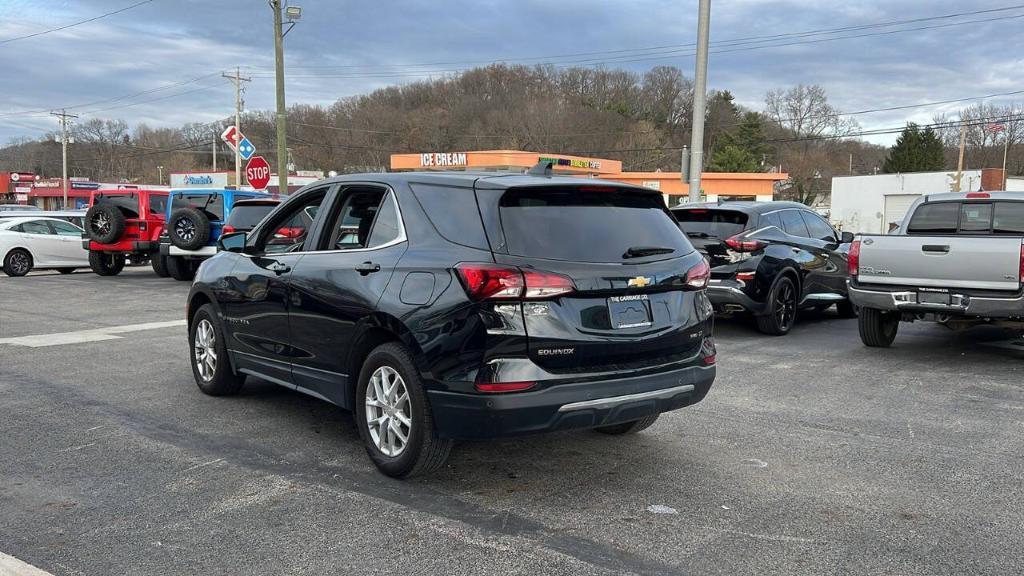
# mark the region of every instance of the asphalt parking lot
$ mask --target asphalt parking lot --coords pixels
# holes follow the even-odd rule
[[[349,414],[323,402],[251,378],[238,398],[211,398],[198,392],[188,365],[183,313],[187,284],[155,277],[146,266],[114,278],[46,273],[0,280],[0,551],[54,574],[444,574],[1020,574],[1024,562],[1024,389],[1020,370],[1024,356],[1003,330],[981,329],[959,334],[928,324],[903,325],[893,349],[866,349],[856,335],[856,322],[827,313],[806,317],[787,338],[764,337],[740,319],[718,322],[719,377],[707,400],[697,406],[667,414],[650,430],[630,438],[578,432],[458,447],[440,474],[401,483],[378,474],[365,454]]]

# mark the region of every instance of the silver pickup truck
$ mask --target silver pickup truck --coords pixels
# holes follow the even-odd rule
[[[862,341],[868,346],[889,346],[895,338],[899,322],[921,320],[934,321],[956,328],[999,321],[1024,322],[1024,249],[1024,193],[1002,192],[941,193],[922,197],[911,206],[896,235],[857,235],[849,254],[849,298],[859,309],[859,330]]]

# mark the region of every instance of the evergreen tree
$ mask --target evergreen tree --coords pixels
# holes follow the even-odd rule
[[[890,149],[883,166],[883,171],[887,173],[898,173],[942,170],[944,166],[943,144],[930,127],[922,131],[915,123],[909,123]]]
[[[722,136],[719,145],[713,153],[707,168],[708,172],[761,172],[763,162],[771,150],[766,140],[763,130],[763,121],[760,114],[753,112],[747,112],[735,129]]]

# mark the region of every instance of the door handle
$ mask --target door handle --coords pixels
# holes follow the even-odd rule
[[[922,245],[922,251],[926,252],[941,253],[948,253],[951,248],[947,245]]]
[[[364,276],[372,273],[380,271],[381,267],[379,264],[373,263],[368,261],[363,263],[356,266],[355,270]]]
[[[274,262],[269,264],[267,268],[274,273],[279,275],[290,271],[290,266],[284,263],[280,262]]]

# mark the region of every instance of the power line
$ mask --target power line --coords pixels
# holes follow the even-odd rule
[[[31,38],[55,32],[64,30],[111,16],[130,10],[139,6],[153,2],[155,0],[142,0],[133,4],[114,11],[103,14],[87,19],[62,26],[41,31],[17,37],[0,40],[0,45]]]

